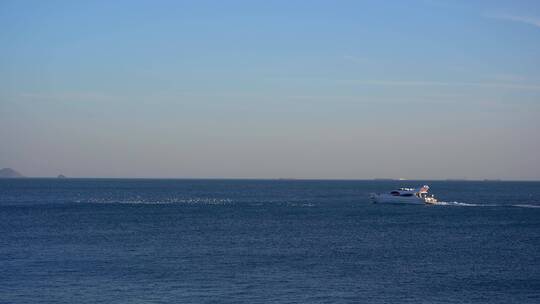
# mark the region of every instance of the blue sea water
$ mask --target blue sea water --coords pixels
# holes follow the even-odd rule
[[[540,182],[373,181],[233,180],[62,179],[0,179],[0,303],[540,303]],[[437,206],[372,204],[368,200],[369,192],[381,192],[400,186],[418,186],[427,183],[443,203]]]

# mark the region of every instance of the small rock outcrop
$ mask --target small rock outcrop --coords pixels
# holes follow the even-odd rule
[[[4,169],[0,169],[0,178],[20,178],[24,177],[23,175],[11,168],[2,168]]]

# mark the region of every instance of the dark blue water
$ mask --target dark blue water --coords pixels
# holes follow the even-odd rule
[[[21,179],[17,180],[0,180],[0,303],[432,303],[540,303],[540,182],[409,182],[364,181],[159,180]],[[385,191],[400,186],[416,186],[426,183],[446,205],[436,206],[411,205],[394,206],[372,204],[367,201],[368,193]]]

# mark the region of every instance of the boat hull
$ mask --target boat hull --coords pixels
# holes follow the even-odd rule
[[[423,198],[415,196],[404,197],[402,196],[397,196],[386,194],[376,194],[374,193],[370,195],[370,198],[373,203],[396,204],[435,204],[436,200],[432,198]]]

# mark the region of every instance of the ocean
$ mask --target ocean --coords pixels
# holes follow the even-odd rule
[[[0,179],[0,303],[540,303],[540,182],[266,180],[65,179]],[[371,204],[368,199],[369,192],[383,192],[398,187],[416,187],[427,183],[442,203],[436,206]]]

